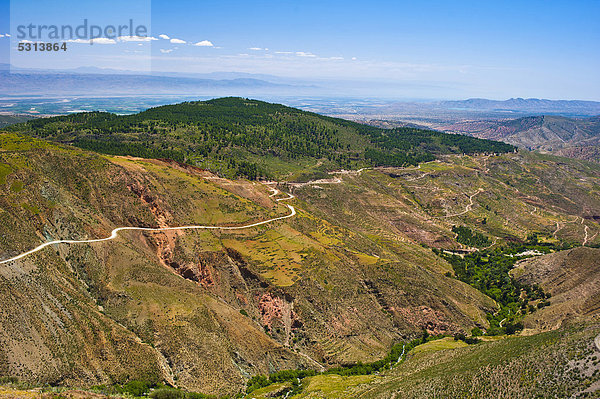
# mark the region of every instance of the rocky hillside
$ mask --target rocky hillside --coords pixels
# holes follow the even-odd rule
[[[484,294],[482,290],[455,277],[456,271],[441,253],[462,254],[527,243],[531,235],[556,247],[600,244],[600,167],[593,164],[524,152],[499,155],[447,155],[415,167],[382,167],[333,172],[311,182],[266,182],[223,178],[209,171],[174,161],[105,155],[16,134],[0,134],[0,260],[7,259],[48,241],[62,239],[82,240],[108,237],[114,228],[125,226],[160,228],[193,225],[238,227],[268,220],[273,222],[237,230],[122,231],[115,240],[83,244],[57,244],[20,259],[0,264],[0,376],[13,376],[30,383],[75,386],[123,384],[132,380],[162,382],[209,394],[234,394],[243,390],[249,377],[289,369],[319,369],[381,359],[393,344],[423,335],[467,333],[476,328],[487,331],[503,304]],[[293,205],[295,216],[280,220],[292,210],[283,204]]]
[[[538,284],[552,295],[551,305],[529,316],[525,321],[525,327],[535,331],[555,329],[568,321],[584,318],[589,315],[596,314],[600,311],[600,255],[600,249],[580,247],[567,251],[563,251],[521,261],[513,271],[513,275],[520,281],[530,284]]]
[[[471,135],[477,137],[503,141],[524,148],[566,156],[600,162],[598,155],[600,147],[600,117],[596,117],[581,119],[573,119],[562,116],[534,116],[505,121],[469,121],[453,123],[439,128],[444,131]]]
[[[299,394],[293,398],[338,398],[342,397],[379,398],[466,397],[470,398],[491,397],[596,397],[600,389],[600,324],[599,279],[600,265],[598,261],[599,249],[579,247],[519,261],[512,273],[523,284],[539,284],[551,294],[550,305],[528,315],[525,319],[525,329],[520,336],[503,339],[483,339],[475,344],[469,344],[449,337],[422,343],[411,349],[397,365],[376,375],[320,375],[304,379]],[[282,385],[274,384],[246,396],[258,399],[272,397]]]
[[[57,245],[17,261],[0,265],[2,298],[2,374],[40,383],[87,385],[124,382],[130,379],[163,380],[191,389],[215,393],[235,393],[249,376],[277,369],[307,367],[374,359],[386,352],[392,342],[422,330],[451,331],[486,325],[485,312],[495,309],[494,302],[466,284],[444,277],[450,266],[416,242],[388,238],[385,230],[374,236],[311,212],[303,202],[297,203],[299,214],[295,218],[238,232],[214,231],[205,232],[175,231],[164,233],[123,232],[117,240],[105,243]],[[264,184],[221,179],[206,171],[161,161],[106,157],[21,136],[0,134],[1,248],[4,259],[52,239],[80,239],[106,237],[118,226],[238,225],[286,215],[290,210],[276,203]]]
[[[110,244],[74,245],[56,245],[22,260],[0,265],[0,289],[3,295],[0,329],[2,374],[33,382],[59,385],[111,383],[133,379],[168,382],[215,392],[227,392],[243,383],[245,375],[273,367],[295,367],[306,364],[306,360],[269,337],[259,323],[240,313],[241,306],[232,306],[202,286],[216,285],[208,267],[225,266],[224,273],[244,286],[244,279],[236,264],[218,244],[218,238],[206,240],[203,233],[188,235],[176,231],[171,234],[126,234]],[[16,136],[0,135],[1,245],[4,258],[34,247],[44,241],[60,238],[80,239],[106,237],[116,226],[143,226],[158,227],[163,225],[240,223],[287,213],[267,200],[252,202],[210,183],[168,166],[112,160],[71,148],[57,147],[44,142]],[[202,245],[205,249],[190,254],[184,249]],[[234,282],[222,283],[229,291]]]

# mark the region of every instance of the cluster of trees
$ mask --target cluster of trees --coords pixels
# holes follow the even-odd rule
[[[233,158],[228,158],[227,163],[228,169],[235,171],[235,176],[242,176],[246,178],[251,180],[255,180],[266,175],[259,166],[254,163],[246,161],[237,161]]]
[[[91,389],[104,395],[125,395],[136,398],[145,397],[149,397],[153,399],[216,399],[216,396],[201,394],[203,393],[192,392],[174,388],[161,383],[139,380],[133,380],[121,385],[101,385],[92,387]]]
[[[555,249],[564,249],[562,245],[547,244],[541,245],[531,239],[527,243],[519,244],[512,244],[507,247],[500,247],[488,250],[483,250],[461,256],[450,254],[434,249],[437,254],[447,260],[453,267],[456,278],[472,286],[493,299],[500,305],[500,310],[494,313],[489,313],[487,317],[491,327],[488,331],[488,335],[507,334],[513,334],[523,328],[521,321],[525,314],[549,304],[550,293],[545,293],[541,286],[522,284],[508,274],[520,257],[509,256],[533,249],[545,252]],[[531,305],[534,300],[538,302],[537,306]]]
[[[276,104],[239,98],[223,98],[207,101],[189,102],[152,108],[134,115],[117,115],[104,112],[94,112],[31,120],[23,124],[13,125],[9,129],[56,141],[68,143],[99,152],[118,155],[129,155],[152,158],[171,158],[181,162],[241,155],[240,161],[229,169],[238,175],[253,178],[261,176],[256,165],[249,164],[248,159],[258,156],[274,156],[286,161],[300,158],[327,159],[337,167],[347,168],[352,165],[397,166],[413,165],[435,159],[436,154],[461,153],[492,153],[513,151],[514,147],[507,144],[464,136],[411,128],[400,128],[388,130],[315,114]]]
[[[400,167],[413,165],[415,166],[422,162],[434,161],[435,157],[433,154],[424,152],[414,153],[405,152],[407,153],[397,152],[386,152],[368,148],[370,149],[365,150],[364,156],[366,160],[369,160],[372,166],[393,166]]]
[[[456,241],[462,244],[467,245],[473,247],[482,247],[490,245],[490,241],[487,237],[482,234],[478,232],[473,232],[469,227],[463,226],[453,226],[451,231],[457,234]]]
[[[78,139],[72,142],[72,145],[84,149],[111,155],[134,156],[143,158],[170,159],[183,163],[186,159],[184,153],[178,150],[157,148],[147,143],[128,142],[112,141],[99,141],[87,139]]]
[[[479,139],[468,136],[455,134],[449,134],[436,131],[404,127],[389,130],[381,129],[368,131],[371,141],[379,148],[404,152],[413,151],[416,149],[420,149],[426,152],[437,153],[462,153],[466,154],[485,153],[504,153],[514,151],[515,147],[509,144],[483,139]]]
[[[460,340],[468,344],[469,345],[476,344],[481,342],[480,338],[479,340],[473,333],[473,336],[467,336],[463,333],[457,333],[455,334],[454,335],[454,340],[456,341]]]

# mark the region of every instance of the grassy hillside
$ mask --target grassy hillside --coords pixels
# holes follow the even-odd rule
[[[226,176],[245,176],[251,178],[262,176],[297,178],[333,169],[373,166],[403,166],[431,160],[441,154],[456,153],[500,153],[514,150],[512,146],[492,141],[411,128],[400,128],[388,130],[367,126],[344,120],[322,116],[281,105],[239,98],[222,98],[208,101],[190,102],[153,108],[138,114],[123,116],[97,112],[41,119],[11,127],[11,131],[19,132],[109,154],[120,155],[131,155],[150,158],[168,158],[197,165]]]
[[[530,336],[496,340],[468,346],[457,344],[452,340],[433,341],[417,347],[408,353],[406,360],[393,368],[378,375],[347,376],[325,375],[306,378],[301,381],[301,393],[288,397],[296,399],[307,398],[414,398],[434,397],[439,398],[481,398],[500,397],[505,398],[598,397],[600,366],[598,362],[599,351],[593,343],[598,331],[597,321],[596,324],[570,326],[556,331]],[[286,388],[275,384],[253,393],[247,398],[258,398],[278,397],[273,393]]]

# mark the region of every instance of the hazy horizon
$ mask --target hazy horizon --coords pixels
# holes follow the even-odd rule
[[[530,98],[600,100],[600,29],[596,19],[600,12],[600,3],[592,1],[578,2],[576,6],[566,1],[482,3],[469,1],[451,3],[431,2],[419,4],[378,0],[367,5],[353,1],[303,2],[301,6],[290,2],[254,3],[231,1],[208,3],[137,0],[123,4],[109,1],[100,7],[95,3],[63,0],[50,4],[33,4],[31,0],[12,2],[0,0],[0,62],[26,68],[68,69],[82,67],[181,74],[240,73],[267,75],[307,82],[337,82],[330,88],[332,96],[338,90],[361,95],[365,85],[375,97],[380,89],[385,97],[421,99],[510,98]],[[26,54],[15,51],[19,24],[78,24],[88,19],[90,24],[118,24],[130,18],[148,29],[148,36],[135,38],[97,39],[92,46],[84,40],[71,40],[65,56]]]

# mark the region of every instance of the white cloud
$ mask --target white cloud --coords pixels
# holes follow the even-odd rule
[[[174,50],[172,49],[160,49],[160,52],[164,54],[167,54],[172,52]]]
[[[170,42],[174,44],[185,44],[186,42],[186,41],[179,39],[174,38],[170,39]]]
[[[90,41],[91,44],[114,44],[116,43],[115,40],[106,38],[97,38]]]
[[[289,51],[276,51],[275,54],[285,54],[290,55],[288,54],[293,54],[293,52]]]
[[[309,52],[298,51],[297,53],[296,51],[296,55],[302,57],[316,57],[316,55]]]
[[[164,34],[161,34],[160,33],[159,38],[167,40],[171,39],[170,38],[168,35]]]
[[[119,41],[130,42],[146,42],[155,40],[159,40],[157,38],[149,36],[121,36],[117,38]]]
[[[252,47],[250,48],[248,48],[248,50],[257,51],[266,51],[270,50],[268,48]]]
[[[332,56],[334,57],[329,57],[330,60],[342,60],[345,58],[337,56]]]
[[[213,43],[207,40],[204,40],[196,43],[194,43],[194,46],[209,47],[214,47]]]
[[[357,58],[356,57],[352,57],[352,60],[357,60]]]
[[[70,39],[66,41],[72,43],[91,44],[116,44],[116,42],[114,39],[102,38],[96,38],[92,40],[88,39]]]

